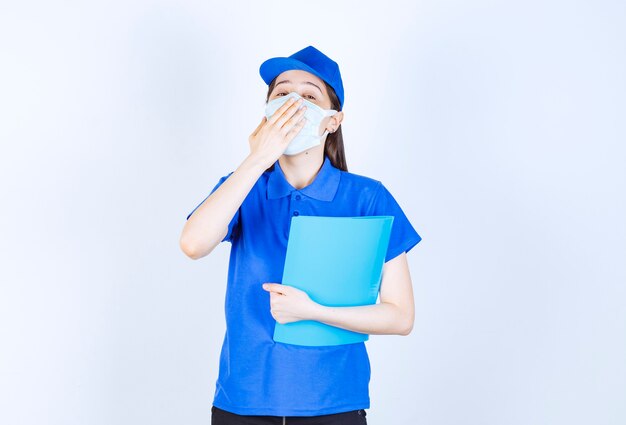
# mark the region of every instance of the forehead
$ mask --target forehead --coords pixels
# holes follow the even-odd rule
[[[281,81],[288,80],[295,85],[299,85],[303,84],[308,85],[307,83],[312,83],[317,86],[323,91],[325,90],[323,80],[313,74],[303,70],[289,70],[283,72],[277,76],[276,80],[276,84],[280,83]]]

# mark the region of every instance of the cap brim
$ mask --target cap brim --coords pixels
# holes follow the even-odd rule
[[[275,57],[267,60],[262,63],[259,70],[261,77],[268,86],[272,81],[275,78],[283,72],[290,70],[303,70],[312,74],[325,81],[317,72],[306,64],[296,59],[287,57]]]

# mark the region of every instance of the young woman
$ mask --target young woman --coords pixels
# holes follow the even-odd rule
[[[232,242],[225,302],[226,327],[212,409],[212,424],[366,424],[366,409],[370,407],[369,391],[370,365],[364,342],[331,346],[300,346],[272,341],[275,324],[309,319],[360,333],[409,335],[414,319],[412,284],[405,254],[422,239],[391,194],[379,180],[347,172],[341,128],[344,93],[338,65],[312,45],[287,57],[270,58],[261,65],[260,74],[268,86],[265,115],[249,137],[250,153],[235,170],[222,177],[207,197],[189,214],[180,239],[180,247],[192,260],[206,256],[222,241]],[[291,217],[299,214],[325,216],[394,215],[394,221],[384,265],[379,304],[351,307],[329,307],[313,302],[303,290],[281,284]]]

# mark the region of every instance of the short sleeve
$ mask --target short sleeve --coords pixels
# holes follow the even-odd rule
[[[422,238],[414,228],[398,203],[392,195],[382,183],[378,181],[378,186],[373,199],[369,215],[389,215],[394,217],[388,248],[385,258],[385,263],[404,252],[410,251]]]
[[[228,231],[222,242],[227,241],[232,242],[235,237],[239,234],[240,227],[239,225],[240,217],[240,213],[241,207],[237,209],[235,214],[231,220],[228,226]],[[187,215],[187,220],[202,204],[210,195],[218,189],[221,185],[233,172],[230,172],[229,174],[220,178],[218,182],[208,195]]]

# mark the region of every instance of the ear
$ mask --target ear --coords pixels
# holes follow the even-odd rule
[[[326,124],[326,129],[331,133],[337,130],[337,129],[342,122],[344,117],[344,113],[343,111],[339,111],[339,112],[332,116],[330,118],[327,125]]]

